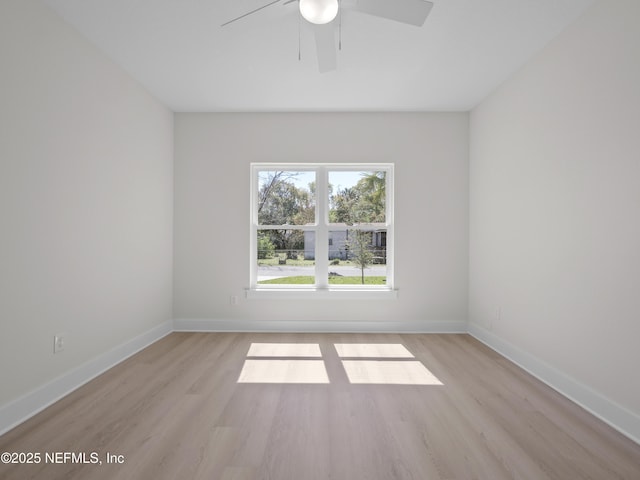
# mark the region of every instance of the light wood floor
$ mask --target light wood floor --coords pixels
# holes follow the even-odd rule
[[[170,479],[275,480],[508,479],[640,479],[640,447],[467,335],[174,333],[125,361],[0,438],[0,452],[39,452],[44,457],[39,465],[0,465],[0,479]],[[443,385],[351,384],[334,344],[403,344]],[[329,383],[237,383],[252,343],[318,343]],[[72,452],[97,453],[103,464],[45,464],[46,452]],[[273,381],[279,375],[301,375],[298,368],[274,368],[267,354],[253,359],[252,365],[264,366],[253,373]],[[106,464],[106,452],[124,455],[124,464]],[[369,351],[370,359],[389,366],[394,358],[380,359]],[[360,374],[366,380],[369,371]]]

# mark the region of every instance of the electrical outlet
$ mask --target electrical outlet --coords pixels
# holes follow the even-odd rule
[[[234,306],[237,306],[239,303],[239,299],[237,295],[231,295],[230,298],[230,304]]]
[[[65,336],[63,334],[59,334],[54,336],[54,354],[58,353],[64,350],[65,346],[66,340]]]

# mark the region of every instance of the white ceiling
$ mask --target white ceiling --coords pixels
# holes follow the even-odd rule
[[[433,0],[434,6],[423,27],[416,27],[347,10],[342,14],[342,50],[338,54],[337,71],[320,74],[317,68],[314,39],[308,25],[301,21],[301,58],[298,62],[298,16],[296,3],[285,6],[281,2],[223,28],[222,23],[265,4],[271,0],[43,0],[126,70],[160,100],[174,111],[467,111],[474,107],[586,9],[594,0]]]

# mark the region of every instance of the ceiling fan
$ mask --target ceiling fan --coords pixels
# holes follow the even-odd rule
[[[425,0],[274,0],[266,4],[222,24],[223,27],[278,3],[285,5],[298,3],[300,15],[313,27],[316,46],[319,70],[321,73],[335,70],[337,62],[334,30],[336,17],[342,9],[352,10],[403,23],[418,26],[423,25],[433,6],[432,2]]]

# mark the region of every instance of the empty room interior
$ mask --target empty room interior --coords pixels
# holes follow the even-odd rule
[[[0,0],[0,479],[219,479],[224,480],[385,479],[640,479],[640,2],[633,0],[139,0]]]

